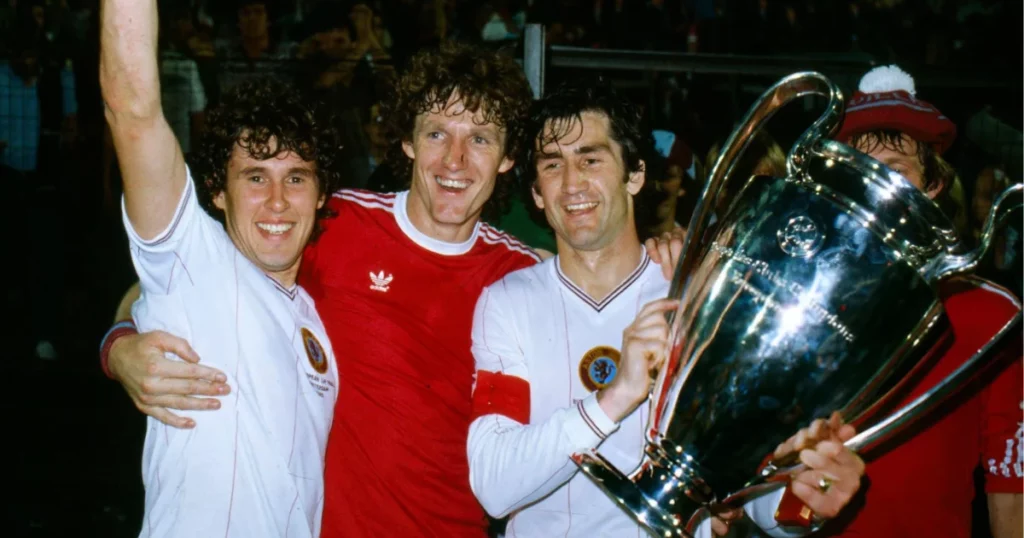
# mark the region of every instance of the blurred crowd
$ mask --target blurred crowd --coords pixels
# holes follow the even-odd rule
[[[384,166],[389,146],[380,125],[387,80],[418,50],[451,39],[483,43],[521,56],[523,31],[528,23],[544,24],[547,44],[595,48],[767,55],[857,55],[905,65],[1004,71],[1020,80],[1020,2],[985,0],[377,0],[160,0],[160,70],[163,110],[186,155],[202,131],[205,111],[228,89],[242,80],[268,75],[286,80],[330,107],[345,136],[346,186],[386,191],[403,189],[405,184]],[[107,307],[132,279],[120,234],[118,173],[112,145],[106,131],[98,83],[98,0],[0,0],[0,178],[15,196],[7,223],[31,230],[12,239],[14,247],[29,254],[32,291],[8,290],[8,304],[24,309],[34,353],[41,358],[56,358],[67,333],[77,331],[76,315],[85,303]],[[646,229],[651,234],[687,220],[712,155],[737,118],[728,113],[715,77],[652,75],[634,94],[645,104],[665,163],[659,163],[659,199],[653,201]],[[966,109],[962,94],[929,95],[961,120],[965,140],[950,158],[962,176],[954,201],[966,237],[976,238],[987,207],[1001,188],[1020,179],[1019,92],[1008,114],[971,99]],[[535,246],[553,250],[552,236],[519,205],[499,224]],[[991,269],[1013,275],[1008,282],[1019,293],[1020,238],[1015,230],[1000,241]],[[788,144],[784,132],[778,142],[765,141],[763,154],[778,162]],[[990,151],[994,135],[1011,151]],[[7,265],[12,280],[25,270]],[[548,81],[571,75],[551,72]]]

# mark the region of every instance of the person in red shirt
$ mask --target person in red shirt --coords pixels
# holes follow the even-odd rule
[[[993,366],[982,375],[980,387],[969,386],[899,436],[864,454],[867,464],[866,483],[851,508],[827,524],[818,535],[834,537],[903,538],[913,536],[968,538],[972,536],[972,501],[975,493],[974,472],[981,465],[993,538],[1022,537],[1022,495],[1024,488],[1024,399],[1022,395],[1022,363],[1019,331]],[[843,125],[836,138],[871,156],[899,173],[934,200],[940,198],[953,181],[955,172],[940,157],[956,137],[955,125],[932,105],[916,98],[913,79],[895,66],[879,67],[865,75],[849,103]],[[946,377],[984,345],[1021,309],[1020,301],[1009,292],[974,276],[946,283],[939,292],[951,326],[952,340],[901,403],[909,403]],[[779,447],[778,454],[812,445],[815,437],[791,439]],[[796,517],[790,513],[779,513],[780,520]],[[802,504],[788,503],[798,512]]]

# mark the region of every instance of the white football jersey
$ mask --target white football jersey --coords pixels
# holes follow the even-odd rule
[[[613,537],[646,536],[644,530],[569,459],[572,455],[594,448],[625,474],[634,470],[642,460],[649,408],[646,402],[616,425],[597,404],[596,391],[610,383],[618,369],[623,333],[646,303],[668,296],[669,286],[660,269],[645,253],[638,267],[600,302],[592,299],[561,272],[557,256],[535,266],[512,273],[486,289],[478,301],[473,328],[473,351],[478,368],[475,407],[491,405],[491,411],[479,411],[471,426],[468,447],[471,481],[475,494],[492,516],[510,515],[506,530],[507,537]],[[776,528],[773,515],[783,490],[748,503],[747,511],[760,524]],[[517,392],[506,376],[496,380],[486,373],[511,375],[528,383],[528,424],[509,417],[526,417],[527,410],[514,408],[527,398],[515,396],[507,399],[501,392]],[[707,521],[699,526],[698,537],[711,537]],[[479,386],[485,378],[489,387]]]
[[[149,417],[143,455],[145,511],[141,537],[225,536],[230,537],[318,537],[323,503],[324,454],[338,388],[338,378],[333,352],[311,298],[299,287],[284,288],[236,250],[223,226],[199,207],[190,175],[170,227],[153,240],[143,241],[134,231],[125,214],[133,261],[141,283],[142,295],[133,307],[133,317],[140,331],[162,330],[188,340],[203,364],[224,371],[233,392],[221,398],[220,410],[179,412],[194,419],[194,429],[175,429]]]

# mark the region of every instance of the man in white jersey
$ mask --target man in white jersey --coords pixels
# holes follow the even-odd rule
[[[180,430],[149,417],[143,456],[143,478],[147,494],[141,536],[318,537],[323,503],[323,461],[338,385],[334,356],[311,298],[295,284],[302,250],[314,233],[327,193],[336,188],[340,178],[330,171],[338,136],[286,86],[266,83],[241,86],[214,110],[190,170],[162,112],[156,51],[156,0],[105,0],[103,4],[100,77],[107,116],[124,180],[124,222],[130,239],[132,259],[140,279],[142,298],[133,306],[133,317],[140,330],[162,330],[185,337],[235,388],[220,400],[221,412],[210,414],[189,413],[189,420],[202,420],[203,428]]]
[[[600,446],[601,454],[621,469],[634,469],[642,458],[647,416],[646,400],[654,372],[666,355],[668,327],[664,314],[679,304],[666,298],[670,284],[639,242],[633,216],[633,199],[645,183],[642,138],[638,110],[603,85],[560,88],[537,105],[530,130],[535,143],[528,145],[526,179],[533,184],[533,198],[556,232],[557,256],[533,267],[515,271],[484,290],[475,309],[472,347],[477,367],[473,421],[467,443],[472,489],[492,517],[510,515],[507,536],[635,536],[643,529],[576,468],[572,455]],[[825,477],[827,486],[792,490],[820,517],[833,517],[857,491],[864,466],[858,457],[841,446],[841,440],[852,436],[852,428],[845,427],[832,439],[801,455],[810,469],[797,475],[795,481],[815,485]],[[783,492],[781,488],[745,505],[746,513],[773,536],[803,535],[806,529],[779,527],[773,516]],[[728,529],[724,519],[702,522],[697,535],[724,534]]]

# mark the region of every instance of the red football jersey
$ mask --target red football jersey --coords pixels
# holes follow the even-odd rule
[[[460,244],[443,243],[421,234],[409,221],[405,208],[407,193],[383,194],[343,189],[327,202],[338,215],[326,221],[324,233],[305,252],[299,282],[312,295],[336,354],[339,373],[338,399],[326,454],[325,498],[322,537],[401,536],[486,537],[487,521],[469,486],[466,440],[471,419],[474,361],[471,351],[471,329],[475,304],[483,288],[510,272],[533,264],[540,259],[526,246],[487,225],[479,224],[469,240]]]
[[[826,525],[820,536],[878,538],[903,538],[913,536],[944,538],[970,538],[972,531],[972,501],[975,495],[974,472],[980,464],[984,473],[985,492],[1024,493],[1024,403],[1020,332],[1010,335],[997,369],[985,372],[979,380],[986,383],[981,387],[965,388],[914,427],[866,454],[866,476],[858,495],[838,518]],[[978,279],[970,278],[947,285],[943,300],[953,334],[952,344],[908,395],[903,404],[909,403],[958,368],[1012,318],[1019,308],[1017,300],[1009,292]]]

